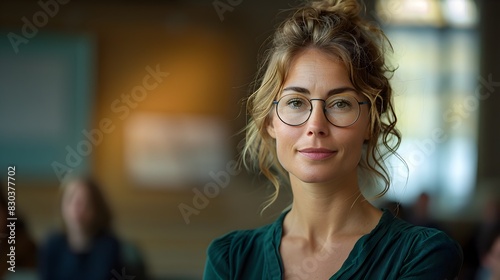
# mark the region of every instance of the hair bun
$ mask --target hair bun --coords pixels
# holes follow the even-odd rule
[[[334,13],[343,16],[347,18],[354,19],[359,18],[360,15],[361,7],[357,0],[324,0],[314,1],[309,2],[311,7],[320,11],[324,11]]]

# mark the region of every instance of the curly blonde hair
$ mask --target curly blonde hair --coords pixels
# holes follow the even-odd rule
[[[383,182],[383,190],[373,197],[377,198],[382,196],[388,191],[390,184],[390,173],[383,160],[390,155],[397,155],[396,151],[401,141],[401,136],[396,127],[397,118],[394,111],[391,86],[389,82],[394,70],[388,66],[384,57],[386,50],[392,51],[392,47],[381,29],[376,25],[362,18],[360,14],[362,8],[356,0],[326,0],[324,1],[311,1],[299,8],[278,27],[272,38],[272,45],[267,52],[259,73],[263,73],[257,83],[257,89],[247,98],[247,110],[250,118],[245,128],[246,138],[242,152],[243,163],[246,168],[263,174],[274,185],[275,191],[268,201],[266,208],[277,199],[283,181],[288,182],[288,174],[277,160],[275,141],[268,133],[266,128],[268,124],[273,102],[281,91],[288,74],[292,60],[305,49],[314,48],[338,57],[348,70],[350,79],[356,90],[368,98],[370,102],[370,139],[365,141],[363,155],[358,167],[359,173]]]

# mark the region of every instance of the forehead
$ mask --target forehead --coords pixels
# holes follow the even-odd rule
[[[290,65],[287,77],[284,83],[284,87],[290,85],[304,87],[310,89],[307,87],[318,88],[327,87],[329,88],[341,86],[352,86],[347,69],[343,62],[338,58],[325,52],[314,48],[310,48],[301,52],[295,56]]]

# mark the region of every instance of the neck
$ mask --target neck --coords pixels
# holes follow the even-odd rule
[[[331,182],[327,184],[305,183],[291,176],[291,182],[294,198],[291,210],[285,219],[284,224],[284,233],[299,236],[307,239],[328,240],[337,236],[362,235],[369,233],[377,224],[381,216],[381,211],[376,208],[366,201],[359,189],[356,176],[345,178],[340,181],[335,182]]]

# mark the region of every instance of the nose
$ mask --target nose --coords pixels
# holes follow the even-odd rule
[[[329,126],[330,124],[326,117],[325,112],[324,106],[326,101],[319,99],[312,99],[311,102],[316,101],[316,104],[313,104],[311,114],[309,120],[306,122],[307,126],[307,136],[328,136],[329,132]]]

